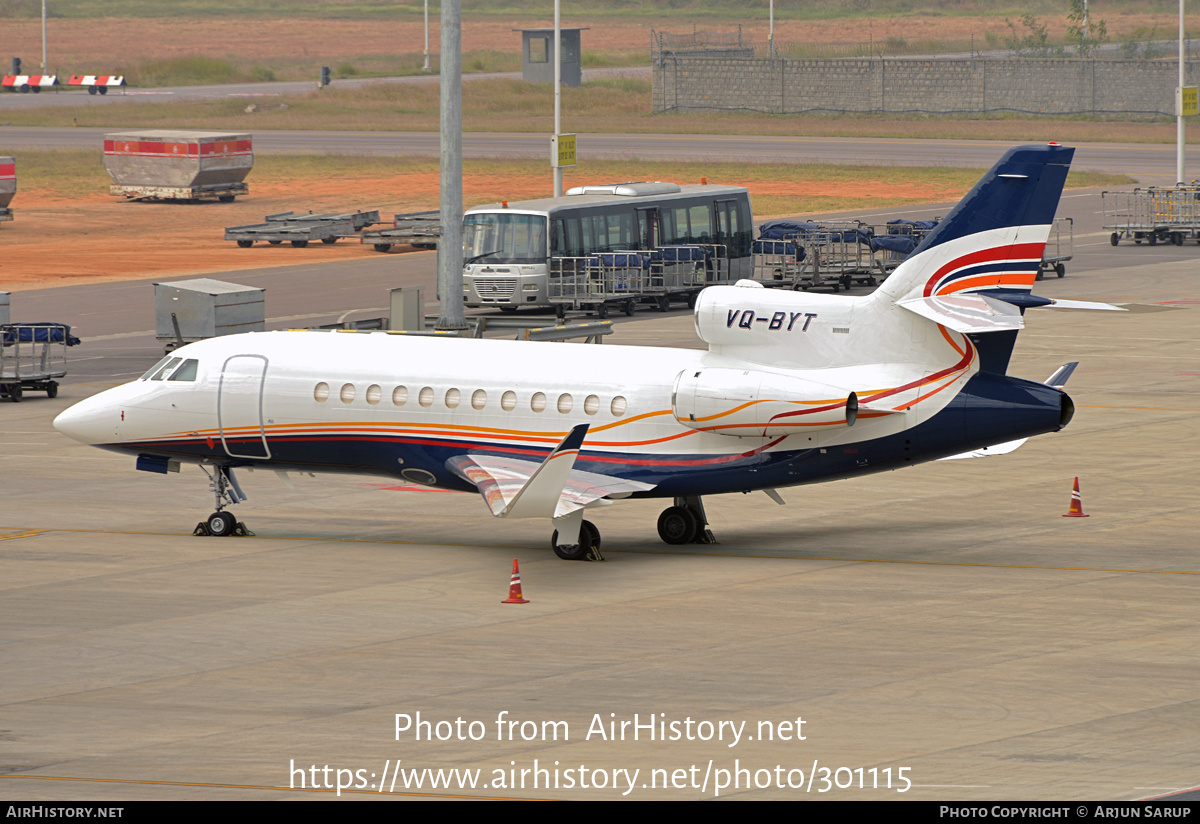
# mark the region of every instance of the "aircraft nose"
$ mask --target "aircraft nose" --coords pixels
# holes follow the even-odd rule
[[[58,415],[53,422],[53,426],[61,433],[79,442],[92,445],[112,442],[116,437],[121,411],[102,394],[76,403]]]

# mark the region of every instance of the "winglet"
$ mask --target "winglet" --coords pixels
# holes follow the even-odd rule
[[[589,424],[579,424],[573,428],[559,445],[543,462],[533,474],[504,511],[503,516],[518,517],[558,517],[567,513],[557,511],[562,508],[560,500],[582,443],[589,428]]]

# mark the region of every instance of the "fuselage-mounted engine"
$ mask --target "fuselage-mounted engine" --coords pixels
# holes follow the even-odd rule
[[[742,437],[776,437],[853,426],[858,416],[858,399],[856,393],[803,379],[761,370],[724,367],[706,367],[685,370],[677,376],[672,395],[673,414],[680,423],[695,430]]]

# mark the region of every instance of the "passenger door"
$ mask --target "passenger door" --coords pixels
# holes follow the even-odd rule
[[[227,454],[236,458],[270,459],[263,423],[263,388],[268,362],[265,357],[258,355],[237,355],[226,359],[220,379],[218,399],[218,422],[222,443]]]

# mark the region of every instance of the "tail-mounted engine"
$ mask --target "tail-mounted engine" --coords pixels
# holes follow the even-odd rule
[[[695,430],[744,437],[775,437],[852,426],[859,415],[857,394],[831,386],[764,371],[722,367],[687,369],[677,377],[672,397],[673,413],[679,422]]]

